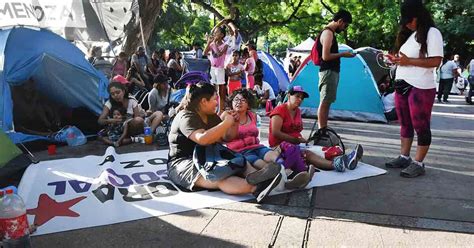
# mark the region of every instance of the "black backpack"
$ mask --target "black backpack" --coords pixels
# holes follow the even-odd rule
[[[341,138],[336,132],[335,130],[329,127],[327,127],[323,129],[320,129],[309,138],[308,142],[314,141],[313,142],[313,144],[318,146],[329,147],[336,146],[340,146],[343,152],[344,155],[345,151],[345,147],[343,142]]]

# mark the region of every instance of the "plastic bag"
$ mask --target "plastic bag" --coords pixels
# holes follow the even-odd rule
[[[53,139],[58,142],[65,142],[70,146],[77,146],[85,144],[87,141],[87,139],[83,133],[77,127],[73,126],[65,126],[59,131],[54,135]]]

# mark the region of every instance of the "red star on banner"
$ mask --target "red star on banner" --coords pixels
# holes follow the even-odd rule
[[[69,208],[88,197],[84,196],[78,197],[70,200],[58,203],[58,202],[51,198],[46,194],[41,194],[39,198],[37,208],[33,209],[28,209],[27,214],[31,215],[35,215],[34,222],[35,225],[40,226],[57,216],[61,216],[76,217],[80,216],[79,214],[69,209]]]

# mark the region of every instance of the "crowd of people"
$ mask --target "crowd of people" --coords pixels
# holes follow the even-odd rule
[[[289,55],[288,72],[288,74],[289,78],[293,78],[294,76],[301,64],[301,56],[294,56],[291,52]]]
[[[134,53],[129,56],[122,51],[110,62],[110,70],[104,73],[110,78],[109,93],[111,98],[105,105],[99,121],[101,125],[108,124],[106,118],[113,119],[112,105],[122,103],[123,107],[130,109],[137,108],[137,114],[129,110],[128,117],[135,117],[133,125],[151,126],[152,135],[163,121],[168,119],[168,112],[169,97],[174,85],[187,71],[186,65],[183,61],[183,54],[175,49],[168,52],[163,48],[152,52],[151,59],[146,53],[144,47],[139,46]],[[247,44],[241,51],[242,38],[236,25],[231,21],[226,19],[218,23],[207,37],[207,43],[203,51],[197,43],[193,44],[192,50],[185,53],[190,54],[196,59],[208,59],[210,63],[210,83],[215,86],[219,96],[218,113],[222,113],[226,106],[225,99],[234,91],[240,89],[243,85],[257,95],[259,104],[265,106],[268,100],[272,107],[276,105],[274,92],[267,82],[263,82],[263,73],[254,44]],[[99,67],[108,61],[103,57],[101,47],[92,47],[88,55],[88,60],[92,65]],[[123,90],[123,97],[114,98],[112,94],[113,89]],[[128,143],[114,138],[111,142],[103,141],[109,144],[113,144],[117,146]],[[142,100],[148,100],[143,108]],[[133,104],[132,108],[128,108],[127,104]],[[131,136],[131,132],[127,132],[127,136]],[[102,134],[106,133],[105,129]]]
[[[264,79],[263,71],[254,44],[248,44],[241,50],[241,37],[238,29],[232,21],[225,19],[215,26],[207,37],[207,42],[203,50],[195,44],[192,51],[194,56],[210,59],[210,83],[202,82],[188,85],[184,97],[173,113],[168,112],[170,91],[174,91],[171,82],[176,82],[185,70],[180,52],[172,51],[167,57],[163,48],[153,52],[151,59],[147,57],[143,47],[138,47],[127,64],[127,54],[120,53],[113,63],[112,80],[108,88],[111,97],[105,104],[98,123],[107,126],[99,136],[108,145],[120,146],[134,141],[133,136],[142,133],[145,126],[150,126],[153,133],[165,121],[170,119],[168,176],[176,185],[192,191],[199,188],[220,190],[229,194],[254,194],[259,203],[282,181],[287,189],[303,188],[312,180],[315,169],[332,170],[339,172],[356,169],[358,162],[363,156],[362,146],[357,144],[351,152],[338,154],[330,159],[323,157],[299,145],[310,143],[302,136],[303,122],[300,109],[301,103],[310,95],[300,86],[291,86],[285,94],[287,101],[277,106],[275,93]],[[391,58],[398,66],[395,76],[395,91],[392,95],[395,110],[392,114],[398,118],[401,126],[400,135],[401,144],[400,155],[385,164],[391,168],[402,168],[401,177],[416,177],[425,174],[424,161],[431,143],[430,117],[435,97],[434,71],[441,63],[443,56],[442,35],[435,27],[430,14],[421,3],[404,3],[401,8],[400,30],[395,43],[396,48]],[[356,55],[352,51],[339,52],[336,35],[348,28],[353,18],[348,11],[340,10],[320,33],[316,40],[319,63],[319,93],[321,98],[318,110],[318,136],[327,137],[329,108],[336,101],[341,58],[352,58]],[[458,74],[459,65],[445,59],[441,68],[441,82],[437,100],[447,102],[446,90]],[[252,108],[272,105],[272,110],[267,113],[270,118],[268,147],[261,143],[257,115]],[[207,165],[206,155],[197,155],[209,149],[214,150],[227,165],[225,169]],[[141,105],[132,95],[139,90],[149,90],[147,109],[143,109]],[[415,131],[418,137],[418,144],[415,158],[409,157]],[[299,57],[292,57],[290,73],[294,73],[301,62]],[[91,63],[100,59],[100,53],[91,59]]]
[[[355,169],[362,155],[362,146],[357,146],[351,154],[340,154],[330,161],[298,146],[308,142],[300,133],[303,129],[301,113],[299,107],[304,98],[309,95],[300,87],[293,88],[287,92],[288,102],[277,107],[275,92],[264,79],[263,71],[258,56],[255,45],[247,43],[241,51],[241,38],[237,28],[230,20],[224,20],[217,25],[207,37],[207,44],[201,52],[198,46],[193,46],[195,56],[202,56],[210,61],[210,83],[202,82],[187,86],[185,95],[172,115],[168,112],[170,93],[175,90],[172,83],[177,81],[185,71],[181,53],[172,50],[167,57],[164,48],[153,52],[149,60],[143,47],[138,47],[136,51],[130,58],[122,51],[112,63],[111,81],[108,87],[109,97],[97,122],[105,127],[99,134],[99,139],[108,145],[119,146],[137,141],[136,137],[141,135],[145,127],[150,127],[153,135],[159,125],[169,125],[168,141],[170,150],[168,168],[169,177],[176,184],[189,190],[197,188],[218,189],[230,194],[242,194],[253,193],[260,203],[283,179],[286,188],[291,189],[304,188],[312,179],[315,168],[342,172],[347,169]],[[217,146],[221,144],[234,154],[241,154],[245,160],[239,169],[224,173],[209,171],[203,176],[193,155],[197,147]],[[262,144],[259,139],[259,129],[257,125],[257,114],[251,109],[271,105],[268,115],[271,117],[269,147]],[[135,96],[141,91],[148,91],[146,108]],[[92,52],[89,61],[94,64],[103,59],[99,50]]]
[[[447,53],[443,58],[442,64],[439,69],[438,73],[439,77],[439,85],[438,89],[437,98],[438,103],[448,103],[449,94],[453,92],[453,88],[458,89],[454,93],[459,93],[459,95],[465,95],[467,103],[472,104],[471,97],[472,97],[472,93],[471,89],[467,94],[464,93],[469,84],[474,85],[474,81],[472,77],[474,68],[474,59],[469,62],[467,66],[463,66],[460,61],[460,55],[457,54],[453,55]]]

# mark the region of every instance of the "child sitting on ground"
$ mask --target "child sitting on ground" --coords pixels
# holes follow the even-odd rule
[[[122,106],[113,106],[110,112],[112,115],[113,123],[110,124],[104,129],[99,132],[99,140],[102,140],[105,144],[110,145],[117,147],[123,145],[132,143],[132,141],[128,134],[128,125],[126,121],[125,123],[126,117],[126,109]]]
[[[262,80],[264,75],[261,73],[256,73],[255,75],[254,73],[254,78],[255,84],[253,89],[257,95],[257,99],[258,107],[266,107],[267,103],[269,100],[274,108],[276,105],[276,97],[273,89],[270,84]]]

